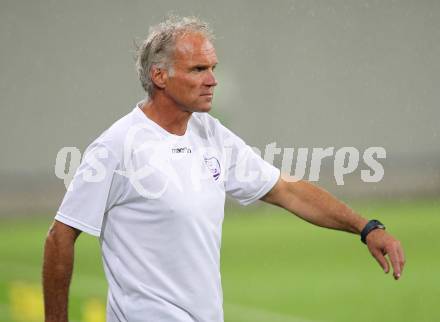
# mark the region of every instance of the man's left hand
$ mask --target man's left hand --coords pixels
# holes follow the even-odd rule
[[[367,245],[369,250],[372,255],[378,262],[385,272],[385,273],[389,273],[390,267],[388,260],[384,255],[388,255],[390,261],[393,268],[393,275],[396,281],[400,278],[405,264],[405,258],[404,254],[403,249],[399,241],[385,231],[381,229],[375,229],[368,234],[366,238]]]

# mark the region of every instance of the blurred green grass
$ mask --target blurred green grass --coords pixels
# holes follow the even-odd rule
[[[222,260],[221,264],[224,295],[225,322],[260,322],[326,321],[425,322],[440,321],[440,279],[437,272],[440,265],[439,251],[440,211],[439,201],[396,202],[382,203],[372,202],[353,206],[366,217],[381,219],[402,242],[405,248],[407,263],[402,279],[396,283],[390,275],[385,275],[357,236],[316,227],[304,222],[282,210],[268,206],[233,209],[228,211],[223,227]],[[0,237],[0,321],[15,322],[11,301],[11,289],[18,283],[33,287],[37,296],[41,298],[41,268],[44,238],[52,219],[43,217],[1,218]],[[70,315],[73,321],[84,322],[84,308],[91,299],[99,299],[105,304],[107,286],[103,272],[98,240],[83,233],[77,241],[74,274],[70,297]]]

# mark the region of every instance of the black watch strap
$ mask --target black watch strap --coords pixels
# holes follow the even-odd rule
[[[376,229],[381,229],[385,230],[385,226],[379,221],[374,219],[375,220],[370,220],[366,225],[361,232],[361,240],[365,245],[366,243],[366,238],[368,234],[372,231]]]

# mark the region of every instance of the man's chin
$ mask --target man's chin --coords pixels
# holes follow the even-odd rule
[[[210,112],[210,111],[212,107],[210,104],[209,106],[205,107],[203,111],[201,112]]]
[[[211,104],[207,105],[204,105],[198,106],[194,108],[193,109],[194,112],[201,112],[199,113],[209,112],[211,110],[212,106]]]

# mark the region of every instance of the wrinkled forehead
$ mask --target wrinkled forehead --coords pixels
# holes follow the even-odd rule
[[[186,62],[198,61],[215,64],[217,60],[215,49],[213,45],[204,35],[197,33],[191,33],[189,34],[185,34],[177,38],[175,47],[174,58],[174,62],[188,61]]]

